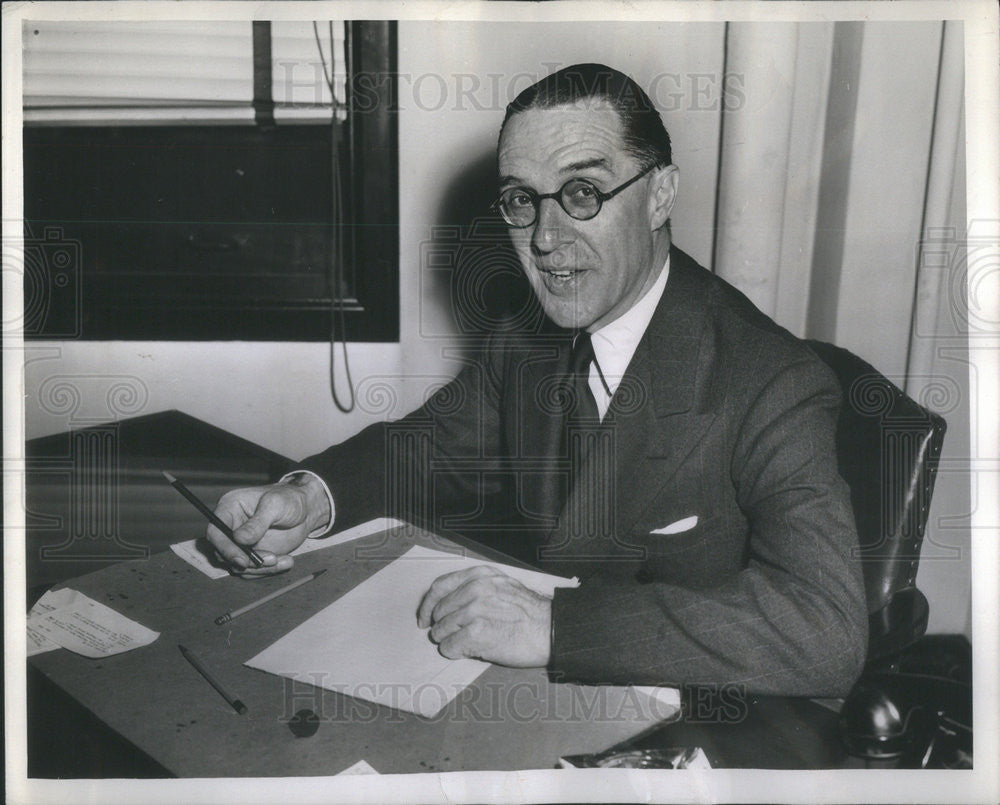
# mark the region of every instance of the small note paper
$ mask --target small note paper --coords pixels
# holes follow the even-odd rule
[[[330,547],[397,527],[406,526],[404,522],[394,518],[378,518],[329,536],[316,539],[308,539],[289,555],[295,556]],[[199,538],[171,545],[171,549],[180,557],[212,579],[222,578],[230,575],[229,570],[215,556],[214,550],[205,538]]]
[[[489,667],[489,663],[470,659],[449,660],[441,655],[428,636],[429,630],[417,627],[416,614],[421,599],[434,580],[443,574],[479,565],[491,565],[539,593],[551,596],[556,587],[576,587],[576,580],[416,546],[244,664],[252,667],[395,708],[432,718]]]
[[[117,654],[152,643],[160,635],[75,590],[63,589],[42,596],[29,613],[27,621],[27,656],[62,647],[87,657],[96,658]]]
[[[377,775],[380,773],[366,761],[361,759],[341,772],[339,772],[339,776],[370,775]]]
[[[68,606],[80,595],[77,591],[65,588],[57,591],[47,591],[35,604],[28,613],[27,622],[27,633],[26,656],[30,656],[59,648],[60,646],[47,638],[35,625],[43,616],[56,609]]]

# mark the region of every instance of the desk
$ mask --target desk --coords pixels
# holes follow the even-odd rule
[[[392,532],[303,555],[296,560],[296,575],[327,567],[332,571],[309,584],[219,628],[213,617],[288,583],[289,576],[253,581],[230,577],[212,581],[168,550],[109,564],[65,583],[161,634],[152,645],[97,661],[59,650],[35,656],[28,662],[49,681],[170,774],[186,777],[334,775],[362,758],[382,773],[484,769],[552,768],[560,755],[599,751],[648,730],[664,710],[643,706],[645,698],[633,691],[552,684],[542,670],[514,670],[493,666],[433,720],[377,706],[245,667],[242,663],[405,551],[413,543]],[[173,542],[204,533],[204,522],[186,519],[190,505],[152,474],[168,464],[190,477],[204,443],[195,420],[175,413],[122,424],[117,432],[131,435],[115,445],[121,466],[139,470],[123,478],[119,492],[122,511],[144,512],[159,523],[144,523],[137,515],[119,536],[133,545],[150,547],[144,536],[147,526]],[[246,443],[233,437],[231,449],[218,443],[212,482],[219,487],[262,480],[269,460],[282,469],[280,458],[247,449]],[[251,709],[240,717],[197,675],[178,652],[178,642],[190,647]],[[287,721],[302,708],[320,715],[319,731],[311,738],[295,738]],[[417,539],[429,547],[441,547],[429,534]],[[358,559],[361,548],[378,548],[369,558]],[[42,582],[60,568],[42,567]],[[29,723],[37,710],[29,701]],[[224,483],[235,466],[233,483]]]
[[[553,768],[561,754],[598,751],[648,729],[655,721],[639,703],[643,696],[611,688],[588,688],[550,683],[543,671],[491,667],[437,717],[428,719],[381,707],[245,667],[241,664],[405,551],[413,543],[389,532],[298,557],[296,575],[327,567],[332,571],[311,583],[219,628],[212,618],[287,583],[288,576],[254,582],[233,577],[212,581],[170,552],[114,565],[72,581],[71,586],[162,634],[152,645],[97,661],[59,650],[31,658],[33,665],[68,694],[171,773],[180,776],[298,776],[336,773],[364,758],[381,773],[486,769]],[[240,717],[190,667],[176,649],[179,642],[191,648],[249,706],[249,713]],[[310,709],[320,717],[319,731],[310,738],[295,738],[287,722],[300,709]],[[376,546],[380,559],[357,559],[358,551]],[[423,534],[416,541],[434,548],[434,540]],[[336,673],[336,669],[316,669],[318,674]]]

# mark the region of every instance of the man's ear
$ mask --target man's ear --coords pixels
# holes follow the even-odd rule
[[[675,200],[679,178],[679,170],[673,164],[656,168],[651,174],[648,198],[648,209],[651,231],[655,231],[663,226],[669,218]]]

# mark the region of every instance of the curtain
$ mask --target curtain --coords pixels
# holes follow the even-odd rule
[[[711,263],[717,272],[744,292],[763,310],[797,335],[835,343],[864,358],[921,404],[945,416],[949,426],[921,556],[918,585],[931,590],[931,631],[969,632],[970,444],[968,334],[977,324],[966,298],[966,280],[974,274],[975,236],[965,225],[964,62],[961,22],[731,23],[725,31],[724,72],[732,78],[729,103],[721,104],[715,238]]]

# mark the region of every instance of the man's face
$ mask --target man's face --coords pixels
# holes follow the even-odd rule
[[[510,228],[511,240],[531,285],[547,315],[561,327],[594,331],[624,314],[654,283],[664,258],[655,256],[648,175],[606,202],[596,217],[582,222],[569,216],[554,198],[541,201],[535,224],[522,229]],[[601,192],[609,192],[639,173],[642,167],[624,149],[620,118],[610,106],[591,102],[519,112],[508,120],[497,151],[501,191],[522,185],[539,193],[557,192],[569,178],[589,179]]]

